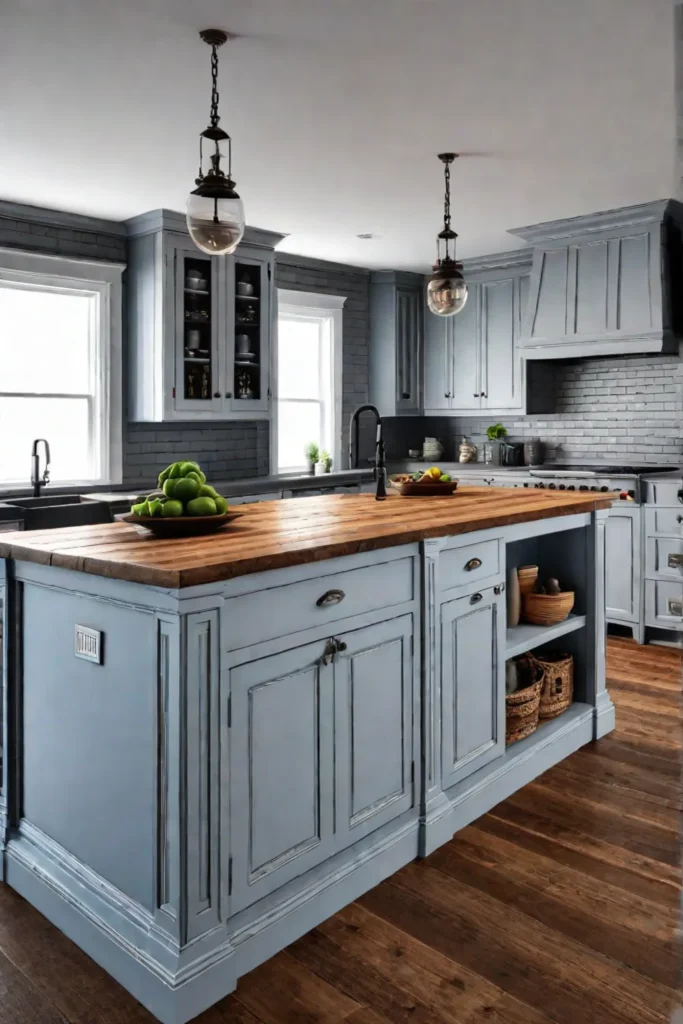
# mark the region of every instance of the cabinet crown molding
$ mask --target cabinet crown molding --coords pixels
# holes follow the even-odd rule
[[[526,247],[509,251],[487,254],[462,260],[463,269],[466,279],[471,275],[477,273],[492,272],[500,270],[513,270],[517,268],[524,270],[529,270],[532,264],[533,252],[531,248]]]
[[[186,234],[189,239],[185,215],[176,211],[164,209],[156,209],[126,220],[123,224],[127,237],[134,238],[163,230]],[[255,227],[247,226],[241,243],[264,248],[272,249],[282,241],[287,235]]]
[[[596,212],[589,214],[510,229],[508,233],[519,237],[532,244],[536,244],[552,240],[584,237],[588,234],[632,228],[671,218],[683,223],[683,204],[673,199],[663,199],[648,203]]]

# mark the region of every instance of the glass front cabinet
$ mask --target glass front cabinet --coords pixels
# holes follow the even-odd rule
[[[128,221],[128,258],[126,298],[128,309],[129,415],[134,421],[150,421],[263,418],[269,415],[271,398],[270,375],[271,340],[274,334],[274,247],[283,236],[247,227],[244,241],[232,256],[209,256],[195,248],[184,228],[184,217],[168,211],[156,211]]]

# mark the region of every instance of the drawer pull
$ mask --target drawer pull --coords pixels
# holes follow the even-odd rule
[[[679,502],[683,503],[683,489],[678,489],[677,494],[677,495]]]
[[[683,523],[683,515],[679,514],[678,514],[676,518],[677,523],[679,524]]]
[[[670,616],[683,618],[683,600],[668,599],[668,613]]]
[[[474,557],[469,560],[465,565],[465,571],[472,571],[481,567],[482,565],[482,561],[479,557]]]
[[[344,591],[337,589],[332,589],[323,594],[316,602],[317,607],[326,607],[339,604],[345,597]]]
[[[474,593],[470,598],[470,602],[471,604],[475,604],[479,602],[483,599],[483,594],[481,593]]]
[[[670,553],[667,560],[667,564],[669,568],[683,568],[683,554],[677,553]]]
[[[334,638],[332,638],[327,641],[321,660],[322,665],[334,664],[336,654],[343,652],[347,650],[347,643]]]
[[[494,594],[498,595],[502,594],[505,590],[505,583],[501,583],[501,584],[494,586]]]

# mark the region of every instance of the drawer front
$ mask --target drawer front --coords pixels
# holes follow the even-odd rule
[[[237,649],[318,626],[335,623],[356,615],[399,605],[414,599],[414,558],[408,557],[289,584],[228,599],[225,603],[225,627],[229,649]]]
[[[661,534],[678,535],[683,536],[683,507],[661,507],[651,506],[645,508],[646,518],[646,535]]]
[[[679,539],[667,537],[654,536],[647,538],[646,559],[646,576],[650,578],[676,580],[683,580],[683,537]]]
[[[457,547],[446,549],[441,553],[439,570],[442,588],[446,590],[471,584],[501,575],[501,541],[497,539]]]
[[[680,477],[663,480],[655,479],[644,482],[644,487],[647,503],[655,503],[668,506],[683,505],[683,496],[679,497],[683,487],[683,482]]]
[[[645,586],[645,625],[669,629],[683,630],[683,582],[677,583],[667,581],[647,579]]]

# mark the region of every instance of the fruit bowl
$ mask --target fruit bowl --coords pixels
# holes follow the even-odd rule
[[[146,517],[132,514],[122,517],[122,521],[134,525],[142,535],[150,533],[159,538],[169,538],[197,536],[213,533],[231,521],[240,517],[244,513],[236,512],[226,512],[226,513],[210,516]]]
[[[414,481],[409,475],[402,474],[389,477],[389,484],[403,496],[448,496],[453,494],[459,485],[457,479],[444,482],[435,479]]]

